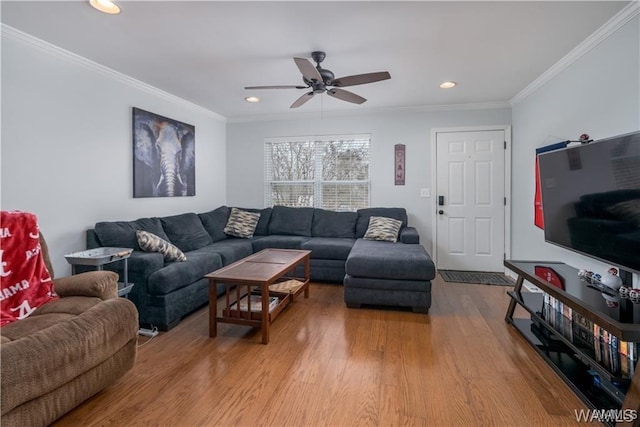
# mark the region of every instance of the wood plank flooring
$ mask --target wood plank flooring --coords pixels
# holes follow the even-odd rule
[[[137,364],[126,376],[58,421],[55,426],[394,426],[543,426],[576,425],[574,410],[586,408],[581,402],[504,319],[508,303],[507,287],[446,283],[437,277],[432,288],[433,303],[428,315],[396,310],[366,309],[346,309],[342,299],[342,285],[312,284],[310,299],[299,298],[272,323],[270,344],[260,345],[260,330],[242,326],[221,324],[215,339],[208,338],[208,308],[201,309],[184,319],[177,327],[150,340],[141,336]]]

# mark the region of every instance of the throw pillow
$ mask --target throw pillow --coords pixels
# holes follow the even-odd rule
[[[407,226],[407,222],[408,222],[406,210],[404,208],[388,207],[379,207],[375,208],[365,208],[357,210],[356,234],[355,238],[362,238],[368,228],[370,217],[375,216],[397,219],[403,221],[403,227]]]
[[[624,221],[632,224],[636,226],[636,227],[640,227],[640,199],[633,199],[627,201],[621,202],[613,205],[607,209],[611,214]]]
[[[238,209],[249,212],[255,213],[259,213],[260,217],[258,223],[254,232],[254,235],[264,236],[269,235],[269,229],[268,231],[272,211],[271,207],[261,209],[251,208],[246,208],[238,207]]]
[[[260,218],[260,214],[246,211],[236,208],[232,208],[226,225],[224,229],[224,233],[235,237],[245,238],[249,238],[253,236],[257,225]]]
[[[163,239],[149,232],[137,230],[136,233],[136,237],[139,245],[143,251],[150,252],[157,252],[163,254],[166,261],[172,262],[173,261],[186,261],[187,259],[184,253],[179,248]]]
[[[39,231],[36,214],[18,211],[2,211],[0,215],[0,285],[0,326],[4,326],[15,321],[23,319],[32,314],[36,309],[51,300],[57,298],[54,292],[52,278],[45,264],[39,239]]]
[[[363,237],[366,240],[374,240],[394,242],[397,241],[399,232],[402,225],[402,221],[396,219],[384,217],[370,216],[369,225]]]

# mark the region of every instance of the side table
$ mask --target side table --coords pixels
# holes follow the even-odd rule
[[[92,266],[99,270],[103,270],[103,265],[119,261],[124,261],[124,267],[123,282],[118,282],[118,296],[125,297],[131,290],[134,284],[128,282],[128,269],[127,260],[134,249],[128,248],[106,247],[102,247],[73,253],[65,255],[66,260],[72,267],[72,274],[76,274],[76,266],[81,265],[88,266]]]

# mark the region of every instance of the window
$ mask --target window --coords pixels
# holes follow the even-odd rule
[[[281,205],[295,207],[315,207],[338,211],[352,211],[368,207],[370,198],[369,163],[370,135],[351,135],[349,136],[333,136],[266,139],[265,144],[265,206]]]

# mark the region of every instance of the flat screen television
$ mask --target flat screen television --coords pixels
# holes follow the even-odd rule
[[[539,165],[545,241],[636,273],[640,275],[640,131],[621,135],[545,153],[539,155]]]

